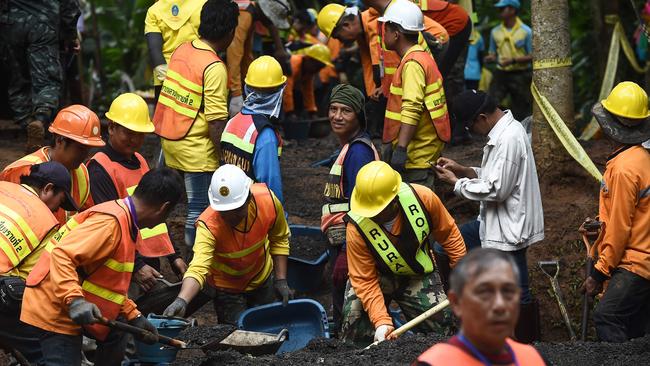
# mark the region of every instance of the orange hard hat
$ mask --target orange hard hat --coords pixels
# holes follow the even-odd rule
[[[99,119],[95,113],[88,108],[82,105],[72,105],[63,109],[59,112],[49,128],[49,132],[60,135],[78,142],[84,145],[95,147],[100,147],[106,145],[101,138],[101,131]]]

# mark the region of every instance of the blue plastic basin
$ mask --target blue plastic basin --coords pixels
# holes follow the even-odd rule
[[[138,357],[138,361],[142,362],[157,363],[171,362],[175,360],[178,349],[165,347],[158,343],[151,345],[146,344],[136,340],[135,344]],[[189,322],[179,319],[172,319],[151,314],[149,314],[147,318],[158,330],[159,334],[174,338],[178,336],[180,332],[189,326]]]
[[[313,292],[318,290],[322,281],[323,275],[329,256],[329,250],[325,250],[320,257],[314,260],[308,260],[292,256],[288,256],[287,273],[287,282],[291,288],[300,292]],[[321,231],[319,227],[313,227],[301,225],[290,225],[290,229],[292,236],[307,236],[327,240]]]
[[[265,332],[277,334],[283,329],[288,329],[289,333],[288,338],[279,349],[276,354],[291,352],[304,348],[308,343],[312,339],[320,337],[329,338],[329,327],[327,319],[327,315],[321,304],[316,301],[309,299],[300,299],[296,300],[291,300],[285,308],[280,302],[264,305],[248,309],[241,314],[238,320],[238,327],[243,330]]]

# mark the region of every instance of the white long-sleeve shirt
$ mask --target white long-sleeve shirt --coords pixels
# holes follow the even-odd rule
[[[482,247],[508,251],[520,250],[544,238],[544,226],[541,196],[533,153],[527,134],[520,122],[514,119],[510,111],[506,111],[505,115],[497,122],[488,135],[489,140],[484,148],[481,168],[473,168],[479,177],[474,179],[462,178],[457,181],[454,188],[455,194],[466,199],[480,202],[480,211],[479,216]]]

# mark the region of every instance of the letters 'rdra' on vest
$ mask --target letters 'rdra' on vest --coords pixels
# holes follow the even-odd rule
[[[91,158],[101,165],[110,177],[118,194],[119,198],[124,198],[133,194],[143,175],[147,173],[149,169],[147,162],[137,151],[135,155],[140,164],[140,169],[128,169],[118,162],[112,161],[104,152],[98,152]],[[160,257],[169,255],[175,252],[169,235],[167,226],[164,222],[152,228],[141,228],[140,232],[142,239],[138,244],[137,250],[142,255],[146,257]]]
[[[425,109],[429,114],[438,136],[443,142],[449,142],[451,135],[451,129],[444,89],[441,75],[433,58],[428,52],[422,51],[413,51],[404,56],[393,78],[388,99],[382,139],[384,143],[390,143],[398,137],[401,121],[402,98],[403,94],[402,71],[405,64],[410,61],[416,62],[423,68],[425,75],[426,86],[424,99]]]
[[[74,216],[56,233],[54,238],[47,245],[39,261],[30,273],[26,281],[27,286],[34,287],[40,284],[49,274],[50,268],[51,251],[55,248],[56,244],[64,238],[68,233],[95,213],[102,213],[110,215],[116,218],[119,224],[121,233],[121,241],[111,257],[106,258],[104,264],[95,269],[82,268],[83,272],[90,274],[85,278],[80,278],[82,288],[85,300],[93,303],[98,306],[103,316],[111,320],[116,319],[126,299],[133,269],[137,241],[141,240],[139,234],[134,241],[133,236],[131,213],[123,200],[104,202]],[[87,331],[99,340],[104,340],[110,331],[108,327],[97,324],[83,326]]]
[[[223,220],[218,212],[208,207],[200,216],[198,221],[204,223],[214,237],[218,239],[215,245],[208,281],[214,287],[230,292],[239,293],[244,291],[252,280],[263,270],[269,251],[268,233],[274,224],[277,216],[272,196],[267,186],[262,183],[256,183],[251,186],[251,192],[256,205],[257,211],[251,227],[247,232],[241,232],[232,227]]]
[[[213,51],[200,49],[193,46],[192,42],[187,42],[178,47],[171,58],[155,111],[153,120],[156,134],[168,140],[179,140],[184,138],[191,128],[203,105],[204,79],[204,72],[211,64],[222,61]]]
[[[347,216],[351,223],[355,225],[375,258],[376,265],[379,271],[386,274],[405,275],[420,275],[430,273],[434,270],[434,264],[430,252],[428,238],[431,231],[431,219],[411,186],[406,183],[402,183],[398,195],[401,211],[407,221],[403,225],[399,237],[393,240],[394,236],[386,232],[383,227],[375,223],[372,219],[359,216],[350,212]]]

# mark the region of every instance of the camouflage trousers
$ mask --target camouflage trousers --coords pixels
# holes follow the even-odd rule
[[[380,274],[379,282],[387,310],[392,300],[398,304],[407,321],[412,319],[446,299],[439,275],[436,270],[432,273],[424,276],[400,277]],[[348,280],[343,308],[343,320],[341,338],[346,342],[354,343],[360,346],[367,345],[373,341],[375,330],[361,302]],[[446,310],[422,322],[412,330],[420,332],[433,332],[443,335],[450,335],[454,332],[452,321],[451,311]]]
[[[240,293],[234,293],[222,291],[217,289],[215,295],[213,302],[214,307],[219,323],[226,324],[236,325],[239,317],[241,313],[249,308],[274,302],[276,300],[275,296],[275,292],[273,284],[273,275],[270,275],[268,279],[261,285],[257,288],[251,291]]]
[[[431,189],[431,190],[435,190],[435,173],[430,169],[406,169],[401,175],[404,182],[409,183],[414,183],[422,185]]]
[[[38,15],[31,14],[15,8],[10,8],[7,21],[0,22],[0,33],[2,70],[8,78],[8,89],[9,105],[13,111],[14,119],[22,122],[32,115],[47,122],[52,118],[52,113],[58,108],[63,78],[63,73],[60,61],[58,31],[58,24],[52,24],[49,20]]]

